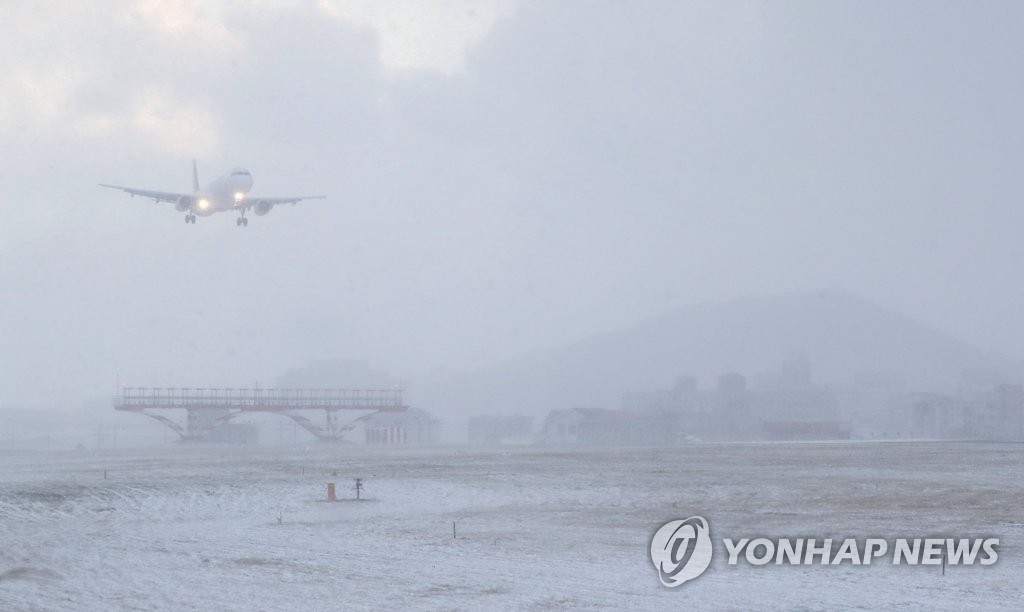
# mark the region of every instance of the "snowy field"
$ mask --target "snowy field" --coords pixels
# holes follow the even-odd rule
[[[0,610],[327,610],[383,608],[450,609],[736,609],[1024,609],[1024,483],[1024,445],[961,443],[837,443],[833,444],[701,444],[669,449],[436,449],[380,451],[358,447],[166,448],[95,453],[7,453],[0,457]],[[727,566],[720,537],[922,537],[931,535],[1000,536],[999,562],[992,567],[915,567]],[[674,590],[661,586],[648,554],[649,538],[665,521],[697,514],[709,519],[716,550],[710,570],[698,579]],[[354,477],[365,478],[365,501],[350,501]],[[341,502],[322,502],[327,481],[336,481]]]

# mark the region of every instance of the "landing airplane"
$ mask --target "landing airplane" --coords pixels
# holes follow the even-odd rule
[[[303,200],[324,198],[324,196],[280,197],[250,197],[248,193],[252,186],[253,180],[251,173],[244,168],[238,167],[217,178],[204,188],[200,189],[196,163],[193,159],[193,193],[178,193],[139,189],[107,184],[99,184],[100,186],[120,190],[130,194],[152,199],[156,202],[171,202],[179,212],[185,212],[185,222],[195,224],[197,216],[209,216],[218,212],[234,211],[239,214],[235,224],[241,227],[248,225],[247,211],[251,210],[257,215],[266,215],[275,205],[288,203],[293,204]]]

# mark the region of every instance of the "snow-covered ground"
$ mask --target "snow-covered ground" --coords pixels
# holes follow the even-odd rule
[[[408,449],[384,451],[350,446],[239,448],[168,447],[145,450],[0,454],[0,610],[332,610],[365,608],[488,609],[608,608],[661,610],[695,606],[699,609],[1024,609],[1024,509],[1024,444],[884,443],[694,445],[663,449]],[[944,575],[935,566],[727,566],[721,537],[922,537],[931,535],[1000,536],[999,561],[994,567],[949,567]],[[702,515],[710,521],[716,555],[707,574],[676,589],[662,587],[649,557],[649,537],[667,520]],[[365,478],[365,501],[323,502],[326,481],[337,482],[340,498],[351,498],[354,477]]]

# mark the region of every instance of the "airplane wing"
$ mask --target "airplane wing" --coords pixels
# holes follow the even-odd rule
[[[99,186],[120,190],[130,194],[132,196],[138,196],[152,199],[156,202],[168,202],[175,203],[183,196],[191,197],[191,194],[186,194],[140,189],[126,187],[106,184],[99,184]]]
[[[311,199],[322,199],[326,197],[325,195],[292,197],[263,197],[246,195],[243,201],[243,208],[250,208],[256,206],[271,206],[281,204],[295,204],[301,201]]]

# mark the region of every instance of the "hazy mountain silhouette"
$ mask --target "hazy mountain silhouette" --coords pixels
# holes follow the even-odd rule
[[[565,346],[534,352],[474,372],[423,383],[412,399],[416,404],[444,415],[521,412],[540,415],[551,409],[585,405],[617,407],[624,391],[669,388],[678,375],[696,376],[702,386],[711,386],[720,374],[735,370],[751,379],[779,372],[783,360],[800,353],[810,359],[815,382],[848,383],[865,373],[902,380],[906,389],[950,391],[960,385],[964,371],[987,372],[1012,379],[1016,373],[1016,364],[860,298],[842,292],[826,291],[807,294],[752,298],[690,306],[643,321],[630,328],[598,335]]]

